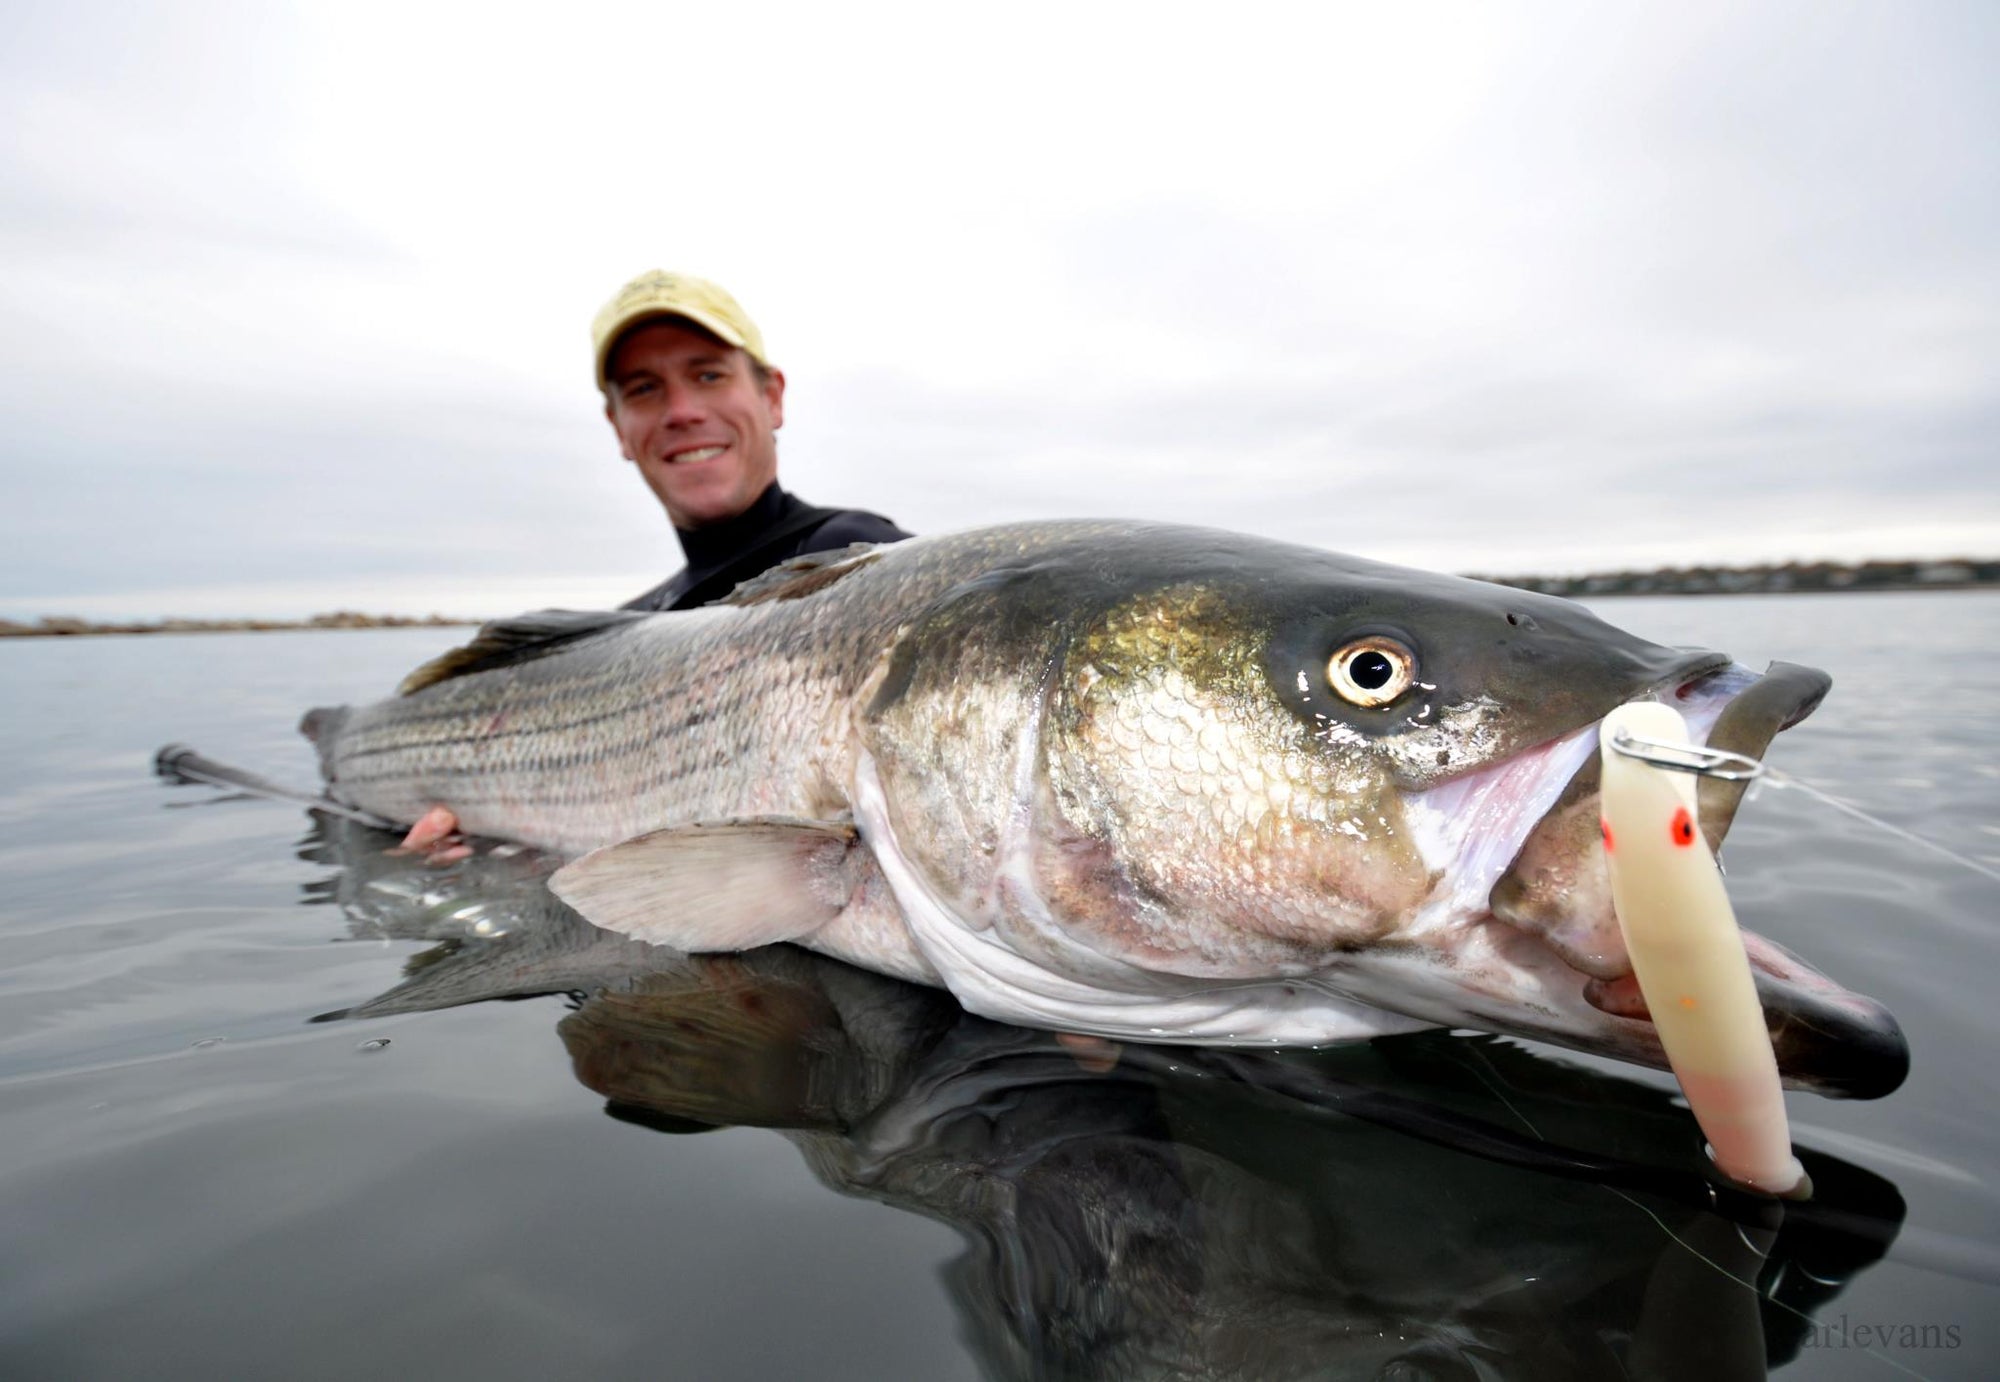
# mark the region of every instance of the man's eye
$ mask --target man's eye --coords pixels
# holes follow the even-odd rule
[[[700,383],[717,383],[726,377],[723,371],[717,370],[705,370],[698,373],[697,378]]]
[[[639,397],[653,391],[656,386],[652,381],[634,381],[624,385],[623,396],[628,399]]]

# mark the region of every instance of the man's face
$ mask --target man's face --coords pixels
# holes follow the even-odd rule
[[[633,461],[677,528],[690,529],[734,517],[744,511],[777,476],[775,432],[782,424],[783,375],[771,369],[760,384],[749,355],[681,322],[668,319],[635,327],[618,341],[607,363],[607,414],[626,458]]]

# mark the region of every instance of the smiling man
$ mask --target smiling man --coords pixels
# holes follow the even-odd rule
[[[635,465],[673,524],[687,562],[682,571],[623,606],[629,609],[687,609],[720,599],[735,585],[790,557],[866,542],[891,542],[910,536],[888,519],[866,511],[818,508],[788,493],[777,482],[776,432],[783,422],[784,375],[769,363],[760,332],[730,294],[711,282],[690,275],[652,271],[633,279],[602,309],[593,325],[597,381],[605,399],[605,410],[625,457]]]

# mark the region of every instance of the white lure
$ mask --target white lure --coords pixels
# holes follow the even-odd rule
[[[1613,748],[1616,734],[1677,746],[1690,743],[1686,723],[1673,707],[1657,702],[1635,702],[1614,709],[1600,724],[1603,829],[1613,902],[1637,979],[1662,1045],[1719,1170],[1732,1180],[1770,1194],[1803,1199],[1811,1186],[1792,1151],[1777,1065],[1745,950],[1720,872],[1699,828],[1694,777],[1648,764]]]

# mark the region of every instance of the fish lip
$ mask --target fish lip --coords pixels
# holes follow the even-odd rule
[[[1684,696],[1701,683],[1728,670],[1736,664],[1729,654],[1702,649],[1686,649],[1683,660],[1658,680],[1650,690],[1656,693],[1672,688],[1676,696]]]
[[[1758,680],[1731,699],[1708,734],[1707,746],[1760,760],[1776,735],[1800,723],[1816,709],[1832,685],[1830,675],[1819,669],[1791,663],[1772,662]],[[1698,814],[1711,849],[1719,847],[1750,784],[1703,775],[1697,782]]]
[[[1902,1086],[1909,1072],[1911,1059],[1907,1040],[1894,1016],[1872,1000],[1842,990],[1842,996],[1823,995],[1753,968],[1753,975],[1782,1078],[1785,1082],[1829,1097],[1867,1100],[1884,1097]]]

